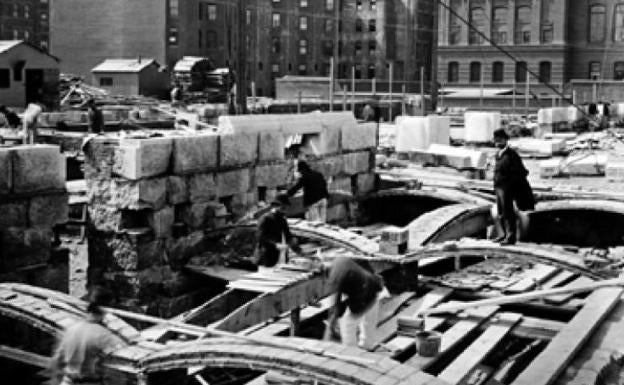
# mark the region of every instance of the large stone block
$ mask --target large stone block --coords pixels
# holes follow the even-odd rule
[[[0,148],[0,195],[4,195],[9,193],[11,189],[12,185],[12,156],[10,148]]]
[[[167,200],[169,204],[174,205],[185,203],[189,201],[189,191],[186,177],[176,176],[169,176],[167,179]]]
[[[68,203],[68,195],[63,193],[64,194],[58,194],[32,197],[30,201],[29,212],[29,221],[31,227],[40,228],[51,228],[58,224],[62,224],[68,221],[69,208]]]
[[[376,184],[376,174],[372,173],[367,173],[363,174],[357,174],[357,195],[362,195],[367,194],[375,190]]]
[[[331,182],[329,185],[329,190],[332,191],[340,191],[345,192],[351,194],[352,192],[352,184],[351,177],[336,177],[331,180]]]
[[[377,123],[371,123],[359,124],[347,120],[342,127],[341,145],[343,151],[348,151],[359,150],[376,147],[377,139]]]
[[[136,210],[148,208],[157,210],[163,207],[167,199],[167,177],[161,177],[159,178],[142,179],[137,181],[132,181],[117,179],[113,181],[113,194],[112,205],[118,208]]]
[[[182,218],[185,224],[186,224],[192,229],[201,230],[201,229],[217,227],[227,216],[227,210],[225,206],[218,202],[207,202],[201,203],[193,204],[185,208],[182,214]]]
[[[287,177],[288,179],[289,166],[283,163],[279,164],[260,166],[255,167],[255,185],[261,187],[273,188],[284,185],[288,184]]]
[[[218,195],[219,197],[232,196],[241,193],[246,193],[250,188],[250,173],[249,169],[241,169],[233,171],[223,172],[217,174],[217,183]]]
[[[112,202],[115,192],[113,188],[114,184],[112,179],[86,179],[87,195],[88,199],[90,203],[103,204],[107,204]]]
[[[175,174],[182,175],[193,173],[210,171],[218,168],[218,151],[219,135],[200,135],[177,137],[173,139],[173,171]]]
[[[112,260],[109,268],[114,271],[136,271],[145,269],[158,264],[163,260],[164,246],[164,241],[160,239],[153,240],[139,241],[125,234],[116,234],[107,239],[106,243],[111,252]]]
[[[607,164],[605,173],[608,180],[613,181],[624,181],[624,161],[609,161]]]
[[[466,169],[470,168],[477,169],[485,169],[487,161],[487,157],[486,153],[482,151],[436,144],[432,144],[426,152],[434,157],[437,165],[448,166],[457,169]]]
[[[168,171],[172,152],[172,139],[168,138],[151,138],[147,139],[122,139],[116,152],[113,172],[125,178],[132,180],[136,180],[164,174]]]
[[[240,134],[224,135],[220,135],[220,167],[229,167],[245,165],[255,162],[258,157],[258,133],[238,133]]]
[[[0,234],[0,241],[2,245],[0,249],[0,271],[5,272],[24,267],[47,263],[50,257],[50,253],[52,234],[51,230],[42,230],[14,227],[10,227],[3,230]]]
[[[261,132],[259,138],[259,150],[258,159],[260,162],[267,161],[283,160],[285,156],[285,139],[284,134],[280,131],[269,131],[265,132]]]
[[[322,173],[326,178],[330,177],[334,177],[339,175],[343,173],[344,167],[344,161],[342,155],[336,155],[334,156],[326,157],[318,161],[312,163],[311,167]]]
[[[207,202],[213,200],[217,195],[217,187],[214,174],[204,173],[206,174],[197,174],[190,176],[188,181],[189,191],[189,197],[191,202],[194,203]]]
[[[343,154],[343,164],[344,168],[343,170],[346,175],[351,175],[368,172],[371,168],[371,157],[370,152],[356,152],[356,153]]]
[[[160,210],[151,212],[148,216],[148,220],[150,227],[153,231],[155,238],[169,238],[172,234],[172,227],[175,221],[175,212],[173,206],[166,206]]]
[[[59,190],[65,188],[66,173],[65,170],[65,159],[58,146],[46,145],[34,145],[30,146],[20,146],[12,149],[13,156],[12,169],[12,188],[14,193],[20,193],[50,190]]]
[[[96,204],[88,205],[90,223],[96,230],[104,232],[116,232],[122,230],[122,214],[121,210],[111,206]]]
[[[0,229],[11,227],[27,227],[29,218],[29,209],[28,211],[29,202],[26,200],[22,201],[18,201],[9,203],[0,204]]]

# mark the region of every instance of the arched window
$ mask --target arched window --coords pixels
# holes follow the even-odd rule
[[[589,32],[589,42],[601,42],[605,40],[606,18],[606,7],[602,5],[595,5],[590,7]]]
[[[615,11],[614,34],[614,41],[619,42],[624,42],[624,3],[620,3],[615,6]]]
[[[504,63],[499,61],[493,63],[492,72],[492,82],[497,83],[503,82],[504,80]]]
[[[507,34],[508,26],[507,22],[508,14],[508,7],[498,7],[494,8],[492,18],[492,29],[491,34],[494,42],[500,44],[507,44]]]
[[[551,81],[551,76],[552,66],[551,62],[545,61],[539,63],[539,71],[540,81],[543,82],[550,83]]]
[[[452,45],[456,45],[460,43],[461,37],[462,25],[461,21],[455,14],[451,14],[449,26],[449,43]],[[462,5],[460,0],[451,0],[450,5],[451,9],[457,12],[459,11]]]
[[[620,61],[619,62],[615,62],[614,67],[614,79],[617,80],[624,80],[624,62]]]
[[[516,15],[515,36],[514,40],[515,44],[526,44],[530,43],[531,39],[531,7],[527,6],[521,6],[516,8]]]
[[[525,62],[517,62],[516,65],[516,71],[515,76],[516,82],[521,83],[522,83],[526,82],[527,78],[527,63]]]
[[[454,83],[458,82],[459,78],[459,63],[457,62],[450,62],[448,65],[448,74],[447,79],[449,83]]]
[[[479,62],[471,62],[470,65],[470,82],[480,82],[481,80],[481,63]]]
[[[483,8],[479,7],[470,9],[470,24],[480,31],[484,34],[487,21],[487,19]],[[479,45],[483,44],[483,37],[471,27],[469,37],[469,45]]]

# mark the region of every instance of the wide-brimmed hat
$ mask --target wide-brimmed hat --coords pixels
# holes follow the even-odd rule
[[[503,139],[507,140],[510,138],[506,131],[502,128],[495,130],[493,134],[494,139]]]

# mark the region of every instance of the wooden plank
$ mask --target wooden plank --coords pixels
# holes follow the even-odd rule
[[[619,301],[624,292],[623,288],[604,288],[594,291],[588,298],[586,304],[549,344],[514,381],[512,385],[547,385],[552,384],[567,366],[594,331]]]
[[[523,278],[514,284],[504,289],[505,293],[521,293],[535,288],[541,283],[554,276],[559,270],[559,269],[553,266],[539,264],[527,271]]]
[[[566,270],[559,272],[554,276],[550,279],[544,282],[541,286],[542,289],[549,289],[561,286],[562,284],[572,280],[578,276],[574,273]]]
[[[509,314],[504,323],[503,322],[489,326],[480,336],[449,365],[438,375],[439,379],[450,384],[459,384],[461,380],[477,367],[482,360],[486,357],[521,319],[521,316],[517,314]]]
[[[281,317],[278,321],[270,323],[267,325],[259,327],[256,326],[245,330],[243,334],[259,337],[266,336],[275,336],[283,333],[288,330],[290,325],[288,320],[284,317]],[[302,323],[325,312],[333,305],[333,296],[328,297],[324,298],[319,302],[318,306],[307,306],[302,309],[300,317]]]
[[[184,314],[181,320],[182,322],[205,326],[223,318],[250,301],[257,298],[257,294],[245,291],[230,289],[200,306]]]
[[[4,345],[0,345],[0,357],[19,362],[36,367],[45,369],[49,367],[51,358],[49,357],[26,351],[17,348],[11,347]]]
[[[555,295],[544,298],[544,302],[556,305],[560,305],[568,301],[574,297],[575,293],[567,293],[565,294]],[[581,276],[563,287],[568,288],[577,288],[595,282],[589,278]]]
[[[216,279],[227,281],[233,281],[237,280],[246,275],[249,274],[249,271],[240,269],[230,268],[225,267],[221,266],[208,266],[192,265],[190,264],[185,266],[185,269],[193,273],[204,276]]]

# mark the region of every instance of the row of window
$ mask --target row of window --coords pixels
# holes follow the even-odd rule
[[[469,65],[469,81],[475,83],[482,82],[484,76],[482,64],[479,62],[471,62]],[[504,83],[505,63],[497,61],[492,63],[491,82],[496,83]],[[550,82],[551,78],[552,66],[551,62],[545,61],[539,62],[539,76],[541,82]],[[526,62],[517,62],[515,65],[515,81],[519,83],[526,82],[527,78],[528,68]],[[457,83],[459,80],[459,76],[460,66],[459,62],[451,62],[448,64],[447,83]]]
[[[362,55],[365,46],[367,47],[369,55],[375,55],[377,48],[377,43],[374,39],[367,42],[357,41],[353,44],[354,49],[352,53],[356,56]],[[322,54],[326,56],[333,56],[334,42],[331,40],[325,40],[322,44]],[[282,46],[281,39],[277,37],[272,37],[271,52],[273,54],[280,54]],[[299,55],[308,55],[308,39],[300,39],[298,43],[299,51]],[[343,42],[339,40],[338,49],[338,55],[343,55]]]
[[[368,0],[368,9],[374,12],[377,8],[377,0]],[[334,0],[325,0],[325,10],[333,10],[335,2]],[[356,0],[356,8],[359,12],[364,9],[364,0]],[[307,8],[309,1],[307,0],[299,0],[299,4],[300,8]],[[273,3],[281,3],[281,0],[272,0]]]
[[[590,14],[588,25],[588,40],[591,42],[604,42],[607,38],[607,10],[605,5],[592,5],[589,12]],[[624,3],[615,4],[614,15],[613,33],[612,37],[614,42],[624,42]]]
[[[599,80],[602,76],[602,63],[598,61],[593,61],[589,63],[589,78],[593,80]],[[613,80],[624,80],[624,61],[619,61],[614,63],[613,72]]]
[[[11,87],[11,69],[7,68],[0,68],[0,89],[5,89]],[[23,69],[24,65],[15,65],[13,68],[13,82],[23,82]]]
[[[20,5],[16,3],[10,4],[0,4],[0,16],[5,15],[9,16],[9,17],[25,19],[27,20],[31,18],[32,12],[30,5],[22,5],[20,13]],[[39,13],[39,19],[43,22],[47,22],[48,18],[48,13],[44,11]]]
[[[368,65],[356,65],[352,67],[355,79],[364,79],[362,78],[372,79],[376,77],[376,67],[373,63]],[[343,64],[339,66],[338,71],[339,77],[346,78],[351,78],[351,67]],[[300,75],[307,75],[309,70],[311,70],[306,63],[302,63],[297,66],[297,73]],[[281,67],[278,63],[271,64],[271,71],[275,77],[281,73]],[[320,74],[325,76],[329,75],[330,67],[330,63],[323,63]],[[319,65],[315,63],[313,69],[314,73],[319,73]],[[288,72],[293,72],[293,67],[292,63],[288,63]],[[259,68],[263,68],[263,64],[261,62],[257,64]]]

